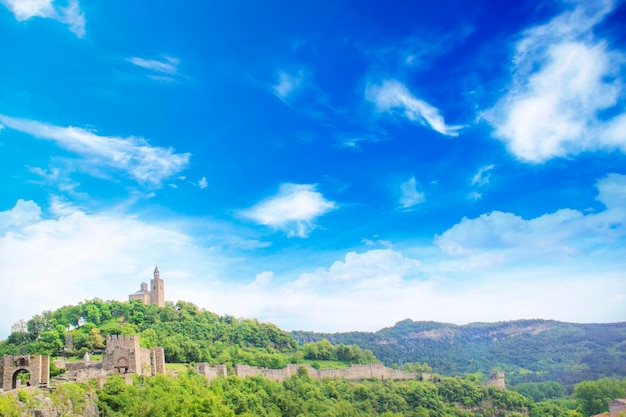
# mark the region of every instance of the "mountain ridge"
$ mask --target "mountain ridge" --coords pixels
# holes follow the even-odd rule
[[[584,380],[607,376],[626,377],[626,322],[608,323],[572,323],[541,319],[525,319],[490,323],[479,322],[460,325],[430,321],[416,321],[406,319],[374,332],[357,332],[323,333],[300,331],[290,332],[298,342],[326,339],[334,343],[350,343],[371,351],[386,365],[423,362],[431,366],[436,373],[451,374],[489,373],[494,370],[504,370],[507,374],[507,379],[514,383],[555,380],[569,386]]]

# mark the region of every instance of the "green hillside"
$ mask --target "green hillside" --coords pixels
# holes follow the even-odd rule
[[[386,365],[420,362],[429,364],[434,372],[449,375],[463,375],[477,372],[486,374],[496,369],[506,371],[508,384],[535,381],[557,381],[570,387],[579,381],[597,379],[603,377],[626,377],[626,323],[600,324],[577,324],[540,320],[528,320],[494,323],[476,323],[462,326],[432,322],[415,322],[411,320],[404,320],[392,327],[383,329],[374,333],[356,332],[329,334],[298,331],[292,333],[299,342],[309,342],[325,338],[334,343],[344,343],[355,344],[364,349],[369,349]]]
[[[246,364],[274,368],[282,368],[288,363],[299,363],[309,361],[331,361],[338,366],[352,364],[378,362],[372,353],[355,346],[332,345],[326,341],[299,346],[291,334],[270,323],[262,323],[253,319],[240,319],[230,316],[220,316],[186,302],[168,303],[162,308],[155,305],[145,305],[139,301],[124,302],[93,299],[71,306],[66,306],[36,315],[27,321],[23,320],[15,324],[9,337],[0,343],[0,356],[21,353],[73,356],[81,357],[86,352],[97,352],[104,349],[106,336],[122,334],[138,334],[141,345],[147,348],[163,346],[167,362],[177,363],[208,362],[212,364]]]

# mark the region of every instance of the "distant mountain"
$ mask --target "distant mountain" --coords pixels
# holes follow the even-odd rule
[[[476,373],[487,374],[494,370],[504,370],[507,375],[507,384],[537,381],[558,381],[570,387],[577,382],[605,377],[626,377],[626,322],[606,324],[579,324],[542,320],[527,320],[493,323],[475,323],[461,326],[434,322],[416,322],[408,319],[376,332],[320,333],[296,331],[291,333],[299,343],[327,339],[333,343],[355,344],[364,349],[369,349],[386,365],[421,362],[430,365],[435,373],[448,375]]]

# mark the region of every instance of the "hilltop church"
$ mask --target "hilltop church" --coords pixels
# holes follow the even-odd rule
[[[164,281],[160,277],[160,273],[157,266],[155,267],[154,274],[154,278],[150,282],[150,288],[146,282],[141,283],[140,289],[138,292],[129,295],[129,300],[141,300],[145,304],[155,304],[163,308],[165,304],[164,297]]]

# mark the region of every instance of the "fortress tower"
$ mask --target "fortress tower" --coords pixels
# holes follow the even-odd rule
[[[129,295],[129,300],[139,300],[146,304],[155,304],[163,308],[165,304],[164,297],[164,281],[160,277],[160,273],[157,266],[155,267],[154,274],[154,278],[150,282],[150,288],[146,282],[141,283],[140,289],[138,292]]]

